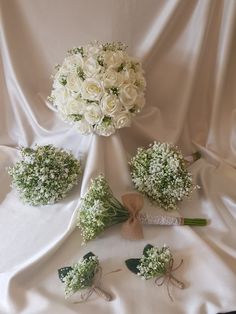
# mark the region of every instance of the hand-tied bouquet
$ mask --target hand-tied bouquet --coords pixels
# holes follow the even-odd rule
[[[169,287],[169,282],[181,289],[185,287],[183,283],[174,277],[173,272],[179,268],[183,264],[183,259],[177,267],[173,268],[174,262],[173,256],[169,248],[165,244],[162,248],[155,247],[149,244],[144,247],[143,254],[140,258],[132,258],[125,261],[126,265],[130,271],[136,274],[145,280],[156,278],[155,283],[160,287],[166,280],[168,295],[173,302],[173,300],[170,294]],[[157,284],[159,279],[163,279],[161,283]]]
[[[138,148],[136,155],[130,160],[131,175],[134,185],[137,190],[145,195],[151,200],[161,206],[163,209],[168,210],[177,209],[177,202],[183,200],[183,198],[188,197],[197,186],[193,184],[192,175],[187,169],[187,164],[185,158],[177,147],[168,143],[163,143],[155,142],[147,148]]]
[[[44,146],[36,146],[35,149],[22,147],[20,150],[21,156],[21,160],[7,170],[12,178],[12,186],[16,188],[19,193],[21,198],[24,202],[34,206],[41,205],[52,204],[65,197],[67,194],[78,181],[78,178],[81,173],[81,163],[72,154],[52,145],[48,145]]]
[[[125,46],[121,43],[109,43],[103,44],[98,42],[94,42],[71,50],[61,65],[57,66],[57,72],[54,77],[53,89],[49,98],[53,103],[62,119],[67,122],[74,125],[81,134],[97,133],[99,135],[108,136],[114,133],[116,129],[130,126],[132,117],[141,111],[145,103],[144,94],[146,83],[143,74],[141,63],[127,54]]]
[[[187,225],[204,226],[208,223],[206,219],[196,218],[191,219],[164,215],[155,216],[145,213],[139,213],[143,205],[143,199],[140,194],[134,193],[123,195],[122,200],[124,205],[119,202],[114,196],[104,176],[100,175],[91,182],[91,185],[84,198],[82,199],[81,204],[78,210],[77,225],[81,230],[84,243],[97,237],[102,232],[111,226],[123,222],[122,233],[125,238],[132,239],[138,239],[143,238],[142,224],[171,225]]]
[[[111,295],[104,291],[99,287],[100,283],[101,275],[101,267],[99,266],[99,262],[98,257],[91,252],[90,252],[85,255],[76,263],[72,266],[68,266],[58,269],[58,275],[61,281],[66,285],[64,290],[65,294],[65,298],[68,298],[78,291],[86,290],[85,294],[81,293],[81,299],[84,303],[90,296],[94,291],[98,295],[103,298],[107,301],[111,301]]]

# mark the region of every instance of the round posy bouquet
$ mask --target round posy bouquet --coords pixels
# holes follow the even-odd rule
[[[62,119],[74,125],[81,134],[86,134],[95,133],[99,135],[108,136],[114,133],[116,129],[130,126],[132,117],[136,115],[143,107],[145,103],[144,94],[146,83],[143,74],[141,63],[127,54],[125,45],[118,43],[108,43],[104,44],[97,42],[71,49],[61,65],[57,66],[57,71],[54,77],[53,89],[49,98],[53,103]]]
[[[78,178],[81,173],[81,166],[80,161],[75,158],[72,154],[51,145],[44,146],[37,146],[34,148],[21,148],[20,152],[22,157],[20,161],[16,163],[13,167],[9,168],[8,172],[12,178],[12,185],[18,190],[23,201],[31,205],[41,205],[52,204],[65,197],[67,194],[77,182]]]
[[[167,210],[177,209],[177,202],[190,195],[191,193],[197,186],[193,184],[191,173],[187,171],[186,162],[182,154],[174,145],[167,143],[161,143],[155,142],[146,149],[144,148],[138,148],[137,153],[130,161],[132,180],[137,190],[144,194],[163,208]]]

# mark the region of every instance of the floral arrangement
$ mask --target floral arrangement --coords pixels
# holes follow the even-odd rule
[[[84,198],[82,198],[81,204],[78,210],[77,222],[77,226],[81,229],[81,233],[83,238],[83,244],[95,238],[109,227],[122,222],[124,223],[122,227],[123,236],[130,239],[138,239],[143,238],[141,224],[145,224],[166,225],[170,226],[177,225],[187,225],[204,226],[208,223],[206,219],[198,218],[186,218],[162,215],[157,216],[153,216],[146,213],[138,213],[142,208],[143,203],[142,196],[136,193],[132,193],[122,196],[123,204],[118,201],[113,194],[104,176],[100,175],[92,181],[90,186]]]
[[[174,259],[169,247],[165,246],[159,248],[153,246],[149,244],[144,247],[143,254],[140,258],[132,258],[125,261],[127,268],[131,271],[139,276],[145,280],[156,278],[156,284],[159,279],[163,278],[163,281],[158,286],[162,285],[167,279],[167,288],[169,297],[173,301],[169,291],[169,283],[173,284],[181,289],[184,289],[184,284],[180,281],[174,277],[173,272],[179,268],[183,264],[183,259],[177,267],[173,268]]]
[[[63,267],[58,270],[58,275],[60,279],[65,285],[64,291],[65,295],[65,298],[69,298],[75,293],[79,291],[87,290],[88,291],[84,294],[81,293],[81,302],[85,302],[90,296],[94,292],[99,296],[103,298],[107,301],[111,301],[111,296],[106,292],[99,287],[100,284],[101,270],[98,257],[91,252],[90,252],[85,255],[76,263],[72,266]],[[95,278],[98,273],[99,277]]]
[[[67,152],[62,149],[57,148],[52,145],[48,145],[44,146],[37,146],[34,148],[26,148],[22,147],[20,150],[21,156],[21,160],[7,170],[12,178],[12,186],[16,188],[19,193],[21,198],[24,202],[34,206],[41,205],[52,204],[65,197],[67,194],[78,181],[78,178],[81,173],[81,166],[80,161],[75,158],[72,154]]]
[[[142,148],[138,148],[136,155],[130,161],[131,174],[132,180],[136,189],[143,194],[166,210],[170,210],[177,209],[177,202],[183,200],[183,198],[188,197],[197,186],[193,184],[192,176],[190,172],[188,172],[186,162],[180,150],[174,145],[166,143],[153,142],[155,143],[149,145],[148,149]]]
[[[89,189],[85,196],[82,200],[77,219],[77,225],[81,230],[82,235],[84,243],[95,238],[102,232],[112,225],[125,221],[129,218],[129,214],[127,210],[114,196],[104,176],[100,175],[92,181]]]
[[[60,279],[65,285],[65,297],[67,298],[74,294],[75,292],[88,288],[92,286],[95,274],[96,273],[98,269],[99,263],[98,257],[96,256],[91,252],[87,254],[81,259],[71,267],[72,266],[66,267],[64,267],[58,270],[58,274]]]
[[[116,129],[130,126],[132,117],[141,111],[145,103],[144,94],[146,83],[143,74],[141,63],[127,54],[125,46],[121,43],[108,43],[104,44],[97,42],[89,44],[72,49],[68,52],[69,54],[64,60],[62,64],[57,66],[57,71],[54,77],[53,89],[49,98],[57,110],[61,118],[65,121],[74,125],[81,134],[86,134],[95,133],[99,135],[108,136],[114,133]]]

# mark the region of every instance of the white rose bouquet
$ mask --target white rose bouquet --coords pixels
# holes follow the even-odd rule
[[[145,103],[144,93],[146,84],[141,63],[127,54],[125,45],[118,43],[109,43],[103,44],[96,42],[87,45],[72,49],[61,65],[57,65],[57,71],[54,77],[53,89],[49,98],[57,110],[61,118],[65,121],[73,125],[82,134],[86,134],[95,133],[99,135],[108,136],[114,133],[116,129],[130,126],[132,117],[141,111]]]

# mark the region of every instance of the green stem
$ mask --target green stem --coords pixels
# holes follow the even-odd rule
[[[184,218],[184,225],[195,226],[206,226],[208,221],[206,220],[208,219],[198,218]]]

